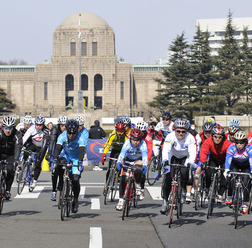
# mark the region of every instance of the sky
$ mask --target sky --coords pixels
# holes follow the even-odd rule
[[[233,18],[244,17],[252,17],[252,0],[213,0],[209,1],[203,0],[179,0],[175,1],[167,0],[129,0],[125,1],[115,0],[92,0],[88,1],[82,0],[45,0],[41,1],[27,0],[14,0],[12,1],[2,1],[0,7],[0,60],[8,62],[13,59],[24,60],[30,65],[34,65],[42,63],[46,60],[50,60],[53,53],[53,32],[61,23],[67,17],[77,12],[91,12],[103,18],[114,31],[115,33],[116,52],[118,59],[122,58],[127,62],[133,64],[154,64],[157,58],[165,58],[167,54],[167,50],[177,36],[184,32],[188,42],[190,43],[196,31],[196,21],[200,19],[227,18],[229,10],[233,13]]]

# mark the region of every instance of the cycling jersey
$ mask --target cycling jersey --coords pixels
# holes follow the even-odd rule
[[[227,151],[225,165],[225,169],[228,169],[229,171],[232,162],[242,165],[246,166],[248,164],[250,165],[250,169],[252,172],[252,146],[248,145],[247,145],[241,150],[237,150],[237,146],[235,144],[231,144],[233,145],[230,145]]]
[[[82,138],[84,142],[84,146],[87,147],[88,140],[89,136],[89,132],[84,126],[80,132],[82,137]]]
[[[176,137],[176,135],[175,131],[172,131],[171,133],[167,135],[164,144],[162,154],[163,162],[167,161],[171,162],[172,155],[179,159],[186,157],[185,164],[192,163],[194,163],[196,158],[197,151],[196,142],[194,137],[191,133],[187,132],[184,139],[180,140]]]
[[[228,149],[231,144],[231,142],[224,137],[220,144],[215,144],[213,140],[212,136],[205,140],[201,147],[200,154],[200,162],[206,162],[207,160],[208,153],[210,152],[210,157],[212,157],[215,161],[219,162],[223,162],[225,161],[226,153]]]
[[[131,143],[130,139],[126,140],[123,146],[120,154],[117,161],[121,163],[124,160],[125,156],[130,160],[133,161],[142,160],[143,164],[143,165],[147,166],[148,162],[148,154],[146,142],[143,140],[141,140],[140,144],[136,147],[134,147]]]
[[[161,131],[163,137],[164,138],[170,133],[174,130],[173,129],[174,122],[170,121],[169,125],[165,126],[162,121],[158,123],[155,128],[155,131],[158,131],[159,135]]]

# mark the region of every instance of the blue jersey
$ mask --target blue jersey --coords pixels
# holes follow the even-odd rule
[[[84,146],[87,147],[88,140],[89,136],[89,132],[84,126],[81,131],[80,131],[82,139],[84,140]]]
[[[60,134],[57,140],[57,144],[63,145],[62,146],[63,148],[61,153],[60,156],[61,157],[69,157],[67,158],[78,160],[79,158],[79,147],[85,146],[85,143],[80,132],[77,133],[76,137],[72,140],[69,139],[67,133],[67,131],[65,131],[61,134]]]
[[[225,165],[225,169],[230,169],[230,166],[232,162],[233,161],[239,164],[246,164],[246,163],[250,165],[250,169],[252,172],[252,146],[247,144],[242,150],[237,150],[237,148],[235,144],[231,144],[233,145],[230,145],[227,151],[226,156]]]
[[[147,166],[148,162],[148,152],[146,143],[143,139],[140,143],[139,146],[135,147],[131,144],[130,139],[126,140],[123,146],[120,154],[117,161],[121,163],[125,157],[125,156],[129,159],[133,161],[142,160],[143,164]]]

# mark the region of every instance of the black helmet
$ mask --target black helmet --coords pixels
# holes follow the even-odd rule
[[[205,122],[202,126],[202,130],[205,131],[212,131],[212,130],[214,126],[215,125],[211,122]]]
[[[170,113],[171,112],[164,112],[162,115],[162,119],[166,119],[170,120],[172,117]]]
[[[69,121],[68,119],[65,125],[67,132],[67,133],[72,134],[76,134],[78,131],[79,125],[78,121],[77,121],[74,119],[70,119]]]

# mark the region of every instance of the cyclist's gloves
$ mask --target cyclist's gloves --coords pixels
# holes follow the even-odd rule
[[[121,162],[117,162],[117,170],[120,171],[121,171],[122,167]]]
[[[53,156],[49,153],[48,152],[45,158],[48,162],[51,160],[51,156]]]
[[[191,170],[195,170],[197,167],[197,165],[195,163],[189,162],[187,165],[187,167],[193,169]]]
[[[17,162],[19,161],[15,161],[14,160],[13,165],[15,171],[16,169],[17,168],[19,163]]]
[[[142,169],[143,176],[144,175],[145,175],[147,171],[147,166],[145,165],[143,165],[141,169]]]
[[[83,172],[84,168],[83,163],[83,161],[78,161],[78,168],[80,172]]]
[[[225,169],[224,173],[223,174],[226,179],[230,170],[229,169]]]
[[[202,170],[206,170],[207,166],[207,162],[202,162],[201,164],[201,168]]]
[[[55,170],[58,165],[58,159],[53,159],[53,162],[49,164],[51,164],[50,168],[52,171]]]
[[[106,160],[106,154],[103,153],[101,158],[101,162],[103,165]]]

